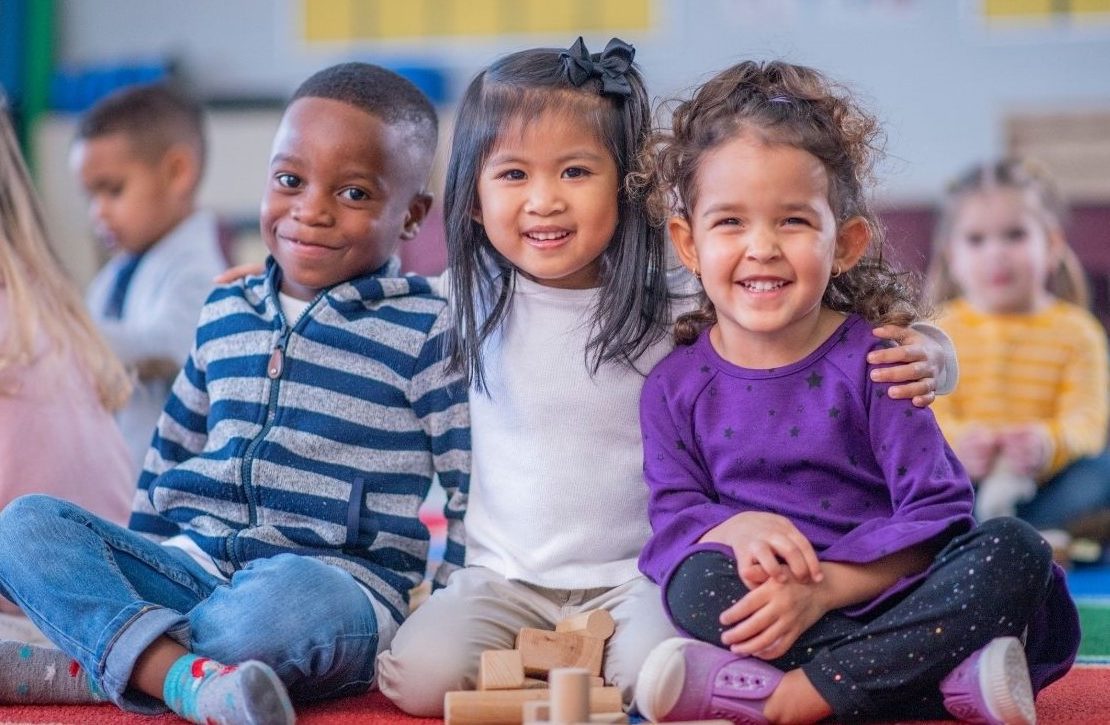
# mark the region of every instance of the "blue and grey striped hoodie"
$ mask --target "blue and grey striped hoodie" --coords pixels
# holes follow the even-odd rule
[[[465,382],[446,371],[443,338],[449,324],[447,305],[421,276],[399,276],[396,259],[371,274],[342,283],[320,293],[294,322],[283,318],[276,293],[280,269],[269,259],[266,274],[215,289],[204,305],[190,356],[175,382],[147,454],[130,523],[131,528],[160,539],[185,533],[229,576],[252,560],[289,552],[314,557],[349,572],[387,605],[399,622],[407,611],[408,590],[424,575],[430,534],[416,515],[435,476],[447,492],[448,543],[443,564],[435,575],[439,586],[464,560],[463,520],[468,486],[470,438]]]

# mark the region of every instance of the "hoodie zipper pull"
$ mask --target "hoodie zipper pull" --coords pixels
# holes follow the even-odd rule
[[[280,377],[282,373],[284,365],[284,360],[283,347],[279,344],[273,349],[267,365],[267,374],[270,379],[276,379]]]

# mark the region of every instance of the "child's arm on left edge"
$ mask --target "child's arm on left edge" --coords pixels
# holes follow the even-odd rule
[[[932,403],[936,395],[944,395],[954,390],[958,377],[958,364],[954,346],[950,338],[939,328],[928,323],[918,322],[907,328],[895,325],[887,325],[874,329],[873,333],[878,337],[896,342],[898,346],[872,351],[867,358],[870,365],[890,365],[890,367],[872,369],[871,374],[873,382],[902,383],[889,388],[890,397],[898,399],[911,398],[916,407],[926,407]]]
[[[433,324],[419,356],[410,385],[410,401],[430,442],[433,468],[448,498],[443,511],[447,522],[447,542],[443,561],[434,573],[433,588],[445,586],[449,575],[464,565],[465,535],[463,519],[467,501],[470,464],[470,434],[466,384],[462,376],[447,372],[444,339],[450,324],[449,309],[444,307]]]

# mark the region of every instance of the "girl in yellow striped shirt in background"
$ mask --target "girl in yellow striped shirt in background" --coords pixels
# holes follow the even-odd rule
[[[934,301],[941,305],[938,324],[953,340],[960,363],[960,382],[954,393],[937,399],[933,409],[946,436],[977,486],[976,515],[981,519],[1015,514],[1041,530],[1081,530],[1110,515],[1110,456],[1105,452],[1108,422],[1108,362],[1106,333],[1087,309],[1087,288],[1083,271],[1063,235],[1062,222],[1066,210],[1051,178],[1035,165],[1019,159],[1006,159],[971,169],[951,185],[938,224],[930,278]],[[1066,534],[1051,535],[1047,536],[1057,547],[1066,543]]]

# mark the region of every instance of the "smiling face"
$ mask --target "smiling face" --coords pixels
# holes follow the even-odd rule
[[[855,264],[870,239],[869,228],[861,218],[838,225],[829,201],[829,179],[823,164],[812,154],[789,145],[768,143],[743,133],[704,154],[696,174],[697,200],[687,219],[677,217],[670,220],[671,235],[682,262],[700,273],[705,292],[716,309],[718,323],[711,336],[721,355],[740,364],[772,366],[789,362],[815,348],[842,318],[821,306],[821,301],[835,264],[842,272]]]
[[[267,247],[282,270],[282,292],[307,301],[321,290],[375,270],[387,261],[402,240],[411,239],[430,207],[430,197],[423,193],[422,164],[412,160],[411,142],[403,128],[382,122],[379,118],[355,106],[331,99],[303,97],[291,104],[285,112],[273,143],[268,181],[261,208],[261,232]]]
[[[1058,258],[1059,240],[1049,232],[1036,203],[1029,198],[1030,192],[1010,187],[998,187],[970,193],[961,203],[955,217],[951,237],[946,252],[952,276],[971,305],[980,310],[990,313],[1027,313],[1041,308],[1050,298],[1045,284],[1049,273]]]
[[[543,285],[566,288],[587,288],[600,286],[600,257],[610,242],[617,227],[619,175],[617,165],[604,144],[567,113],[548,112],[525,124],[515,123],[502,132],[480,172],[477,189],[479,208],[474,214],[495,248],[522,274]]]

